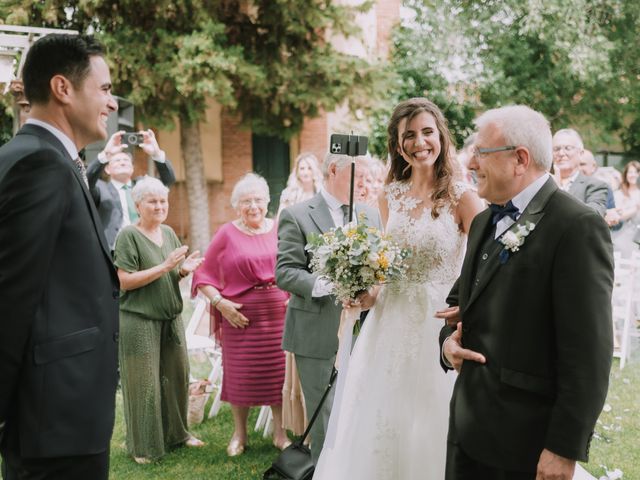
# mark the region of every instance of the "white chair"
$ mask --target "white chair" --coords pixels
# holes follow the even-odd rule
[[[208,320],[209,316],[207,309],[209,303],[207,299],[199,295],[196,300],[196,304],[193,313],[185,330],[187,349],[190,354],[200,351],[205,353],[211,365],[211,369],[207,378],[210,383],[208,390],[209,392],[216,391],[213,402],[210,409],[208,417],[211,418],[217,414],[221,405],[220,399],[222,382],[222,356],[221,351],[216,342],[208,337],[197,334],[196,331],[203,319]]]
[[[268,406],[262,406],[255,425],[254,431],[258,431],[263,428],[263,437],[265,438],[269,437],[272,433],[273,427],[273,418],[271,408]]]
[[[630,341],[632,324],[635,319],[634,298],[634,292],[640,270],[640,255],[635,255],[630,258],[622,258],[619,252],[615,252],[614,257],[615,264],[614,285],[612,296],[612,308],[614,343],[614,357],[620,358],[620,369],[623,369],[630,355]]]

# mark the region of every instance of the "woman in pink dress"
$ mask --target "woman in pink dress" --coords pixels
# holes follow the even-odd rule
[[[231,197],[231,203],[238,213],[238,219],[223,225],[214,236],[205,256],[205,262],[193,277],[192,292],[194,296],[199,291],[209,299],[216,319],[216,332],[222,342],[223,381],[221,399],[231,404],[235,429],[227,449],[228,456],[235,456],[243,453],[247,443],[247,420],[250,406],[271,405],[274,422],[273,444],[282,450],[291,443],[282,427],[282,389],[285,372],[285,355],[281,345],[287,294],[276,287],[274,276],[277,247],[277,229],[273,220],[266,218],[269,190],[266,181],[258,175],[251,173],[246,175],[235,185]]]

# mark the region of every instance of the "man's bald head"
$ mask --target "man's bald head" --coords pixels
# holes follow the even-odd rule
[[[581,171],[584,175],[590,176],[594,174],[598,167],[597,163],[592,152],[585,149],[582,153],[580,158],[579,167]]]

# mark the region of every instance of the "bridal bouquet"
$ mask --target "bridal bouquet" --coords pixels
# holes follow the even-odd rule
[[[405,273],[407,266],[404,261],[410,254],[409,250],[398,246],[379,230],[365,225],[365,216],[361,215],[358,225],[353,222],[341,227],[336,227],[323,234],[310,234],[305,249],[313,254],[310,264],[311,270],[329,279],[333,286],[332,293],[336,295],[338,301],[353,299],[361,292],[376,284],[384,283]]]

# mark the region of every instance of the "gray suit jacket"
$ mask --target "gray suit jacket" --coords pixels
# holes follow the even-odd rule
[[[276,268],[276,282],[280,288],[292,294],[288,305],[283,340],[283,349],[307,357],[323,359],[330,359],[336,354],[338,345],[337,335],[341,306],[335,304],[335,297],[331,295],[317,298],[310,296],[317,276],[309,270],[310,255],[305,249],[309,233],[324,233],[335,226],[326,203],[322,195],[318,194],[309,200],[284,209],[280,214],[278,232],[279,241]],[[367,223],[381,229],[381,222],[378,210],[364,205],[356,204],[355,210],[356,214],[365,213],[367,217]]]
[[[104,230],[105,235],[110,249],[114,249],[116,237],[122,227],[123,219],[122,207],[120,201],[120,197],[118,192],[111,182],[105,181],[99,178],[106,164],[101,164],[97,158],[87,166],[87,176],[90,190],[99,214]],[[170,161],[167,157],[164,162],[155,162],[160,179],[164,185],[168,187],[175,183],[176,178]],[[132,181],[135,185],[136,180]]]
[[[603,218],[607,210],[608,188],[606,183],[593,177],[586,176],[580,173],[570,187],[568,191],[571,195],[590,207],[597,211]]]

